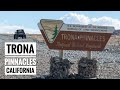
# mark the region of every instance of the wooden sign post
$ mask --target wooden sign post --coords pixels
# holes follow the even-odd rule
[[[107,43],[114,30],[115,30],[114,27],[110,26],[104,26],[88,25],[71,24],[66,24],[61,20],[55,20],[45,19],[41,19],[39,23],[38,22],[38,26],[46,42],[49,49],[53,49],[60,50],[59,56],[62,57],[63,57],[63,50],[78,50],[87,51],[87,56],[90,60],[91,58],[91,51],[102,51]]]

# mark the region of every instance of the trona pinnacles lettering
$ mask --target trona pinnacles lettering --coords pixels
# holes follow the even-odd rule
[[[5,45],[5,75],[36,75],[36,42],[6,42]]]

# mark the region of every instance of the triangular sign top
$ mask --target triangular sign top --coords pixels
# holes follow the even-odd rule
[[[43,19],[41,20],[40,21],[40,22],[46,37],[48,39],[49,43],[53,43],[57,36],[60,31],[61,26],[62,28],[63,22],[62,20],[53,20],[47,19]]]

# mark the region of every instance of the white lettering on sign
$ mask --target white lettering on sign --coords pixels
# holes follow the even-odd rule
[[[75,40],[88,41],[100,41],[104,42],[105,40],[105,36],[97,35],[81,35],[83,34],[79,35],[73,34],[69,34],[65,33],[67,34],[61,34],[62,40]]]
[[[100,26],[90,25],[86,25],[72,24],[63,24],[63,27],[62,25],[61,31],[71,31],[84,32],[93,32],[106,33],[111,33],[115,30],[114,27],[108,26]]]

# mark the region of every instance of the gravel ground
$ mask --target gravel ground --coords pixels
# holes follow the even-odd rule
[[[43,77],[45,75],[49,75],[50,61],[49,61],[51,56],[58,56],[58,51],[56,50],[49,50],[47,46],[43,43],[32,37],[28,35],[27,34],[27,39],[21,39],[15,40],[13,39],[13,35],[1,34],[0,35],[0,79],[30,79],[34,78]],[[27,75],[21,76],[19,75],[5,76],[4,71],[4,43],[6,42],[36,42],[37,44],[37,56],[36,54],[37,62],[37,75],[25,76]],[[118,52],[112,52],[108,51],[110,52],[102,51],[104,52],[92,52],[92,58],[94,58],[98,61],[97,65],[98,65],[97,77],[95,78],[110,79],[119,79],[120,77],[120,53]],[[80,51],[64,51],[64,58],[69,58],[67,59],[74,63],[70,69],[70,73],[75,73],[75,74],[79,73],[77,72],[78,64],[77,66],[78,60],[82,57],[86,57],[86,52]]]

